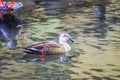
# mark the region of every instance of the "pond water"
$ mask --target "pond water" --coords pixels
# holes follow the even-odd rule
[[[26,23],[25,26],[26,26],[19,38],[18,43],[18,44],[14,49],[10,50],[5,47],[4,43],[1,43],[0,48],[0,80],[119,80],[120,78],[120,35],[120,13],[118,9],[120,9],[118,2],[107,7],[107,11],[106,15],[107,19],[105,22],[105,24],[101,24],[97,23],[96,18],[93,11],[93,7],[83,7],[78,10],[74,9],[73,11],[73,6],[69,11],[68,9],[68,13],[62,13],[58,15],[47,16],[47,20],[43,22],[37,22],[31,21]],[[58,43],[59,34],[63,32],[68,32],[71,36],[77,43],[71,45],[72,49],[70,53],[70,54],[78,56],[73,58],[71,58],[73,59],[66,63],[61,63],[59,60],[59,56],[55,55],[50,55],[45,57],[49,60],[43,63],[40,61],[33,61],[31,60],[39,56],[29,55],[28,55],[20,50],[21,47],[29,45],[33,43],[35,43],[46,40],[54,40]],[[114,13],[117,12],[117,15]],[[115,6],[117,7],[112,7]]]

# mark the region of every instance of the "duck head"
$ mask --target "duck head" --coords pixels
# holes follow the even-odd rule
[[[62,44],[63,45],[67,42],[72,43],[76,43],[69,35],[69,34],[65,32],[61,34],[59,38],[59,44]]]

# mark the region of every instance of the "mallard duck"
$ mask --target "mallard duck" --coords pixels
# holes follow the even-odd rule
[[[29,46],[22,48],[21,50],[29,54],[35,54],[40,55],[40,58],[43,63],[45,60],[45,55],[58,54],[63,54],[68,55],[68,53],[69,53],[71,49],[70,45],[67,44],[67,41],[71,43],[75,43],[76,42],[72,40],[74,39],[70,39],[72,38],[65,32],[63,33],[59,36],[59,43],[58,43],[54,41],[43,41],[36,44],[33,44]]]

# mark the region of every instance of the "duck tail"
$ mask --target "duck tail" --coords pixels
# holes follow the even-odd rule
[[[26,47],[28,48],[24,47],[22,48],[21,49],[21,50],[27,53],[32,54],[36,54],[41,53],[41,51],[37,49],[33,48]]]
[[[32,52],[28,49],[24,47],[22,48],[20,48],[20,50],[27,53],[31,53]]]

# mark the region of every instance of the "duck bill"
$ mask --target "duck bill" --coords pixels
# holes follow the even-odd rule
[[[73,39],[69,38],[68,42],[72,43],[76,43]]]

